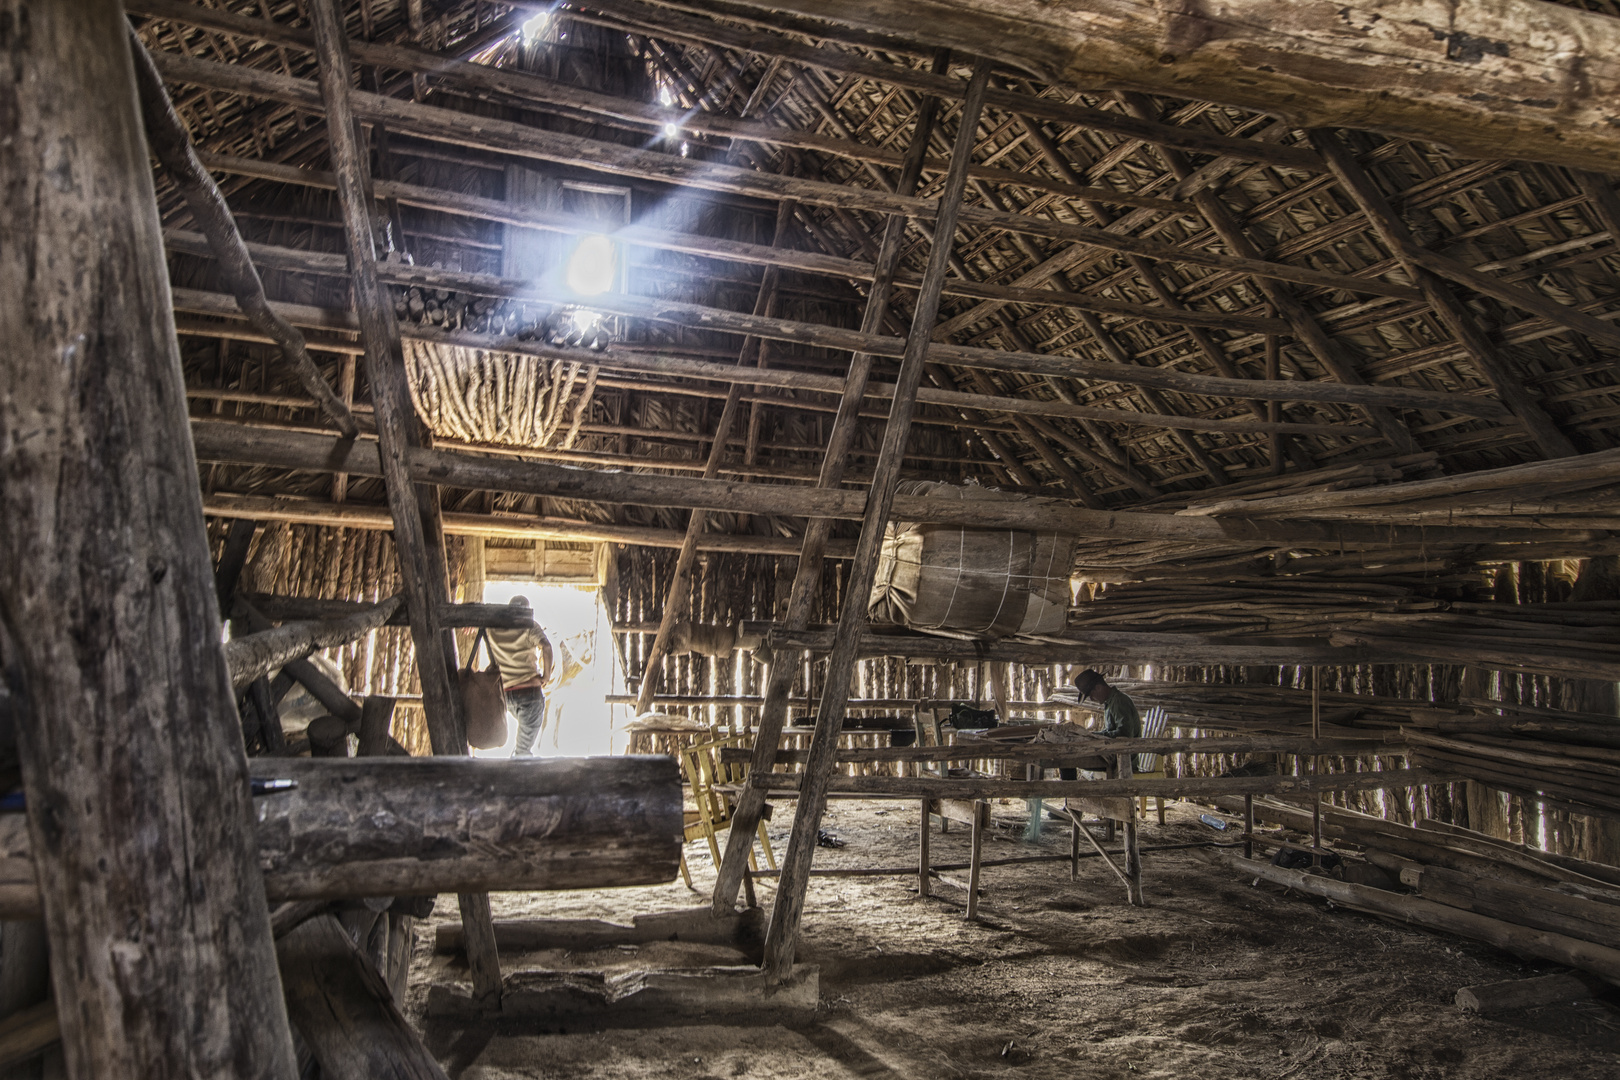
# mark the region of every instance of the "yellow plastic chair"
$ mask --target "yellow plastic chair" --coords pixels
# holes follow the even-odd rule
[[[1164,755],[1156,753],[1137,754],[1133,763],[1136,778],[1153,777],[1166,778]],[[1161,738],[1167,726],[1167,714],[1162,706],[1154,706],[1143,717],[1142,738]],[[1152,796],[1156,804],[1159,825],[1165,824],[1165,800],[1159,796]],[[1150,796],[1142,795],[1140,799],[1140,815],[1145,816],[1147,812],[1147,801]]]
[[[734,809],[732,791],[747,783],[747,764],[722,762],[721,750],[728,748],[746,748],[744,735],[739,733],[690,745],[680,751],[681,768],[691,792],[695,810],[686,812],[684,839],[687,843],[701,837],[707,840],[716,868],[721,864],[722,854],[717,839],[719,833],[730,828]],[[761,819],[757,832],[769,869],[777,869],[765,822]],[[689,889],[693,886],[683,847],[680,865],[683,879]],[[758,870],[757,857],[751,844],[749,857],[750,869]]]

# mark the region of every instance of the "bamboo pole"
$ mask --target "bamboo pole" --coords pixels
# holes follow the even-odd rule
[[[797,806],[793,830],[781,863],[783,871],[765,945],[765,968],[775,980],[791,972],[817,833],[835,763],[836,748],[862,631],[866,625],[865,601],[875,575],[881,544],[894,500],[894,490],[928,350],[940,305],[939,289],[948,267],[971,156],[991,70],[989,62],[977,62],[963,108],[949,172],[934,216],[936,232],[896,385],[895,396],[869,498],[866,503],[856,555],[846,586],[839,622],[839,640],[829,658],[806,775],[812,779]]]

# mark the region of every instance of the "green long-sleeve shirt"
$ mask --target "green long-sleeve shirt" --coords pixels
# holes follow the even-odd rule
[[[1119,689],[1113,688],[1104,703],[1104,726],[1102,732],[1105,736],[1124,738],[1140,738],[1142,734],[1142,721],[1133,701]]]

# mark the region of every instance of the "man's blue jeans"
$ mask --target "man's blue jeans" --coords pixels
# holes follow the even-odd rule
[[[518,720],[518,732],[514,756],[532,755],[534,745],[544,726],[545,712],[544,690],[540,686],[506,690],[507,710]]]

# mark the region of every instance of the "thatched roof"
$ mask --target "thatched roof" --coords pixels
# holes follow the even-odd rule
[[[1073,90],[1005,69],[980,123],[965,217],[935,339],[971,348],[1088,361],[1071,369],[980,360],[931,364],[924,388],[997,398],[982,409],[925,400],[906,466],[915,478],[979,480],[1117,509],[1220,500],[1219,489],[1306,491],[1484,469],[1617,446],[1620,342],[1558,317],[1620,315],[1620,206],[1610,181],[1547,164],[1469,159],[1433,145],[1358,131],[1304,133],[1266,115],[1205,102]],[[662,157],[669,170],[648,176],[620,163],[585,169],[577,143],[525,142],[467,121],[466,136],[404,121],[373,128],[374,178],[397,194],[376,204],[403,322],[414,401],[439,440],[584,465],[695,474],[727,383],[686,373],[708,361],[835,378],[849,366],[848,349],[810,342],[798,328],[857,328],[891,189],[916,122],[930,51],[898,39],[722,6],[610,0],[551,6],[361,0],[347,9],[363,91]],[[267,245],[261,261],[272,300],[346,310],[348,288],[321,114],[242,81],[245,71],[310,81],[316,68],[298,3],[231,2],[211,7],[134,2],[142,38],[167,66],[171,92],[249,240]],[[240,339],[239,323],[181,314],[196,413],[317,429],[321,418],[267,347]],[[722,474],[767,484],[813,479],[837,398],[825,390],[761,383],[744,398],[749,413]],[[446,341],[446,331],[538,346],[571,307],[556,272],[578,232],[592,227],[629,239],[622,289],[598,300],[617,350],[540,357]],[[1396,409],[1322,400],[1263,400],[1156,384],[1133,369],[1234,379],[1355,384],[1447,394],[1459,406]],[[777,298],[763,344],[737,331],[757,301],[778,207],[746,184],[702,179],[693,162],[836,185],[854,194],[841,206],[822,189],[786,205]],[[685,512],[450,492],[447,508],[678,530]],[[1324,161],[1323,139],[1341,144],[1416,248],[1458,271],[1418,275],[1390,230]],[[329,498],[330,477],[215,466],[209,492]],[[911,221],[885,333],[904,335],[930,244],[926,221]],[[352,333],[311,331],[318,361],[365,406]],[[937,196],[962,101],[946,96],[917,194]],[[176,286],[219,291],[212,263],[174,238]],[[423,51],[524,75],[499,84],[419,63]],[[801,522],[715,515],[709,529],[789,537]],[[521,228],[488,206],[573,217],[574,231]],[[855,472],[876,453],[886,401],[871,398]],[[172,230],[190,228],[184,205],[159,175],[159,197]],[[381,483],[352,479],[346,500],[381,505]],[[1028,227],[991,224],[991,211],[1018,215]],[[889,378],[895,360],[879,357],[875,378]]]

